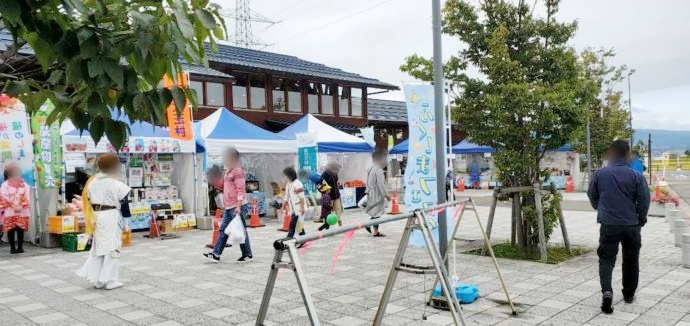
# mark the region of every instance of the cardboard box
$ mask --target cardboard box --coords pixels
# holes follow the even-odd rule
[[[48,219],[48,233],[53,234],[57,234],[74,233],[79,231],[78,219],[74,217],[76,216],[67,215],[69,216],[50,216]]]

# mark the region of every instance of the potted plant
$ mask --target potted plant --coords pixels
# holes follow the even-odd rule
[[[665,213],[665,204],[669,203],[673,203],[677,208],[680,204],[680,199],[677,197],[671,195],[667,189],[663,189],[658,193],[654,190],[650,190],[653,194],[651,197],[651,202],[649,211],[648,216],[664,217]]]

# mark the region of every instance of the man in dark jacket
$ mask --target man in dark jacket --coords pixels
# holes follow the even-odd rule
[[[598,170],[593,177],[589,187],[588,194],[592,207],[597,210],[597,221],[600,225],[600,236],[598,249],[600,282],[602,289],[602,311],[608,314],[613,313],[613,306],[612,273],[614,268],[619,245],[622,244],[622,252],[623,296],[626,303],[632,303],[638,285],[639,273],[639,253],[641,245],[641,227],[646,224],[650,200],[649,188],[643,175],[629,168],[627,162],[630,152],[630,148],[627,142],[618,140],[611,145],[608,152],[610,164],[606,167]]]

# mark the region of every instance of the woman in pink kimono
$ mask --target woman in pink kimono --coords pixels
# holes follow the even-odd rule
[[[0,208],[3,213],[3,230],[8,236],[9,242],[11,246],[11,254],[24,253],[23,247],[24,232],[28,231],[30,211],[29,209],[30,197],[30,189],[27,183],[22,179],[21,172],[21,168],[15,163],[10,163],[4,166],[5,174],[5,180],[0,187]]]

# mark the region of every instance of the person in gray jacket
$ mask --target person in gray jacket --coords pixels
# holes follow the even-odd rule
[[[365,210],[366,214],[370,216],[372,220],[379,218],[385,214],[386,202],[391,199],[385,184],[385,177],[383,169],[387,164],[387,151],[380,149],[376,149],[373,154],[373,166],[368,170],[367,179],[367,205]],[[373,227],[373,236],[378,237],[386,236],[379,232],[379,228],[378,225]],[[372,233],[371,228],[365,228],[368,232]]]

